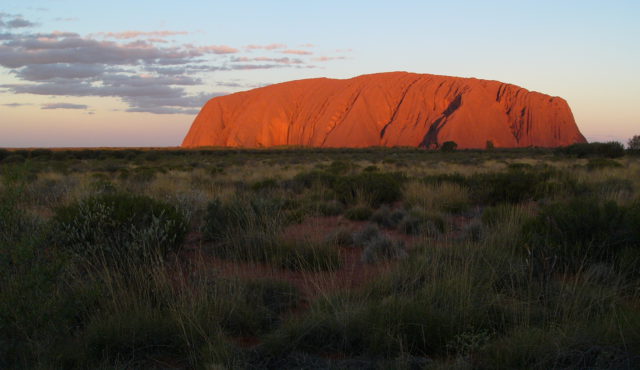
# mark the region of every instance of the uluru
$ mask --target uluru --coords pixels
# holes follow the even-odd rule
[[[515,85],[489,80],[400,72],[363,75],[349,79],[316,78],[286,82],[213,98],[206,103],[197,116],[183,142],[182,147],[220,146],[249,148],[283,146],[338,147],[402,146],[436,148],[448,141],[455,141],[459,148],[485,148],[489,141],[496,147],[554,147],[586,142],[577,126],[570,108],[564,99],[530,91]]]

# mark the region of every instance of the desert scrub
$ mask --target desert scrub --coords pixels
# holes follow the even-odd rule
[[[468,178],[468,183],[471,190],[472,188],[472,198],[477,202],[492,205],[505,202],[508,203],[518,203],[529,200],[536,200],[540,198],[544,195],[541,190],[554,173],[552,170],[535,168],[531,170],[513,169],[503,172],[495,172],[474,174]]]
[[[553,203],[543,207],[539,214],[524,226],[524,231],[533,246],[531,252],[539,264],[546,265],[545,261],[556,260],[559,268],[579,269],[584,263],[605,262],[613,262],[620,253],[626,250],[637,250],[640,240],[640,203],[635,203],[626,207],[620,206],[611,201],[603,202],[593,198],[577,198],[569,201]]]
[[[173,207],[165,203],[145,196],[118,193],[97,195],[64,207],[58,208],[49,226],[49,234],[47,242],[58,248],[77,256],[93,258],[103,258],[108,262],[116,262],[120,259],[137,259],[149,254],[162,256],[179,249],[187,231],[187,224],[184,216]]]
[[[326,244],[343,247],[350,247],[354,245],[353,235],[347,228],[343,227],[338,227],[325,237],[324,243]]]
[[[470,199],[469,190],[466,186],[451,182],[446,181],[431,183],[427,183],[414,181],[406,184],[403,190],[403,197],[406,207],[420,207],[426,210],[432,210],[459,213],[468,209],[470,205]]]
[[[400,222],[406,217],[408,216],[407,211],[401,208],[393,210],[387,205],[383,205],[371,215],[371,221],[372,221],[383,227],[391,229],[397,227]]]
[[[208,204],[204,221],[203,232],[205,239],[217,242],[227,243],[243,239],[271,239],[283,227],[286,216],[283,209],[284,204],[277,199],[271,198],[257,198],[241,199],[237,197],[228,201],[224,202],[219,199],[215,199]]]
[[[405,249],[405,245],[403,241],[392,239],[385,235],[381,234],[367,242],[361,258],[363,262],[370,264],[376,263],[387,260],[399,259],[406,258],[408,255]]]
[[[351,208],[346,211],[344,215],[347,219],[355,221],[364,221],[369,219],[373,213],[373,211],[370,206],[364,205],[357,205]]]
[[[334,189],[339,200],[349,204],[363,200],[369,202],[373,207],[377,207],[384,203],[391,203],[401,198],[401,186],[405,179],[404,175],[400,173],[365,172],[355,175],[339,177],[335,182]]]

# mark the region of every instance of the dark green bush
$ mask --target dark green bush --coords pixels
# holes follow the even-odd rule
[[[369,219],[373,215],[373,211],[370,207],[361,205],[359,206],[355,206],[347,210],[344,215],[347,219],[355,221],[364,221]]]
[[[468,185],[468,180],[464,175],[457,173],[444,173],[446,174],[431,175],[424,177],[423,181],[428,184],[440,184],[445,182],[452,183],[460,185]]]
[[[558,153],[566,155],[575,156],[579,158],[590,157],[595,157],[618,158],[624,156],[625,152],[622,144],[618,142],[609,142],[605,143],[597,142],[592,143],[578,143],[562,148],[558,148]]]
[[[283,205],[279,200],[269,198],[265,199],[256,199],[242,201],[237,199],[224,203],[218,199],[213,200],[208,204],[203,229],[202,229],[205,239],[215,241],[221,241],[237,232],[243,233],[249,231],[261,232],[273,225],[272,221],[279,221]]]
[[[338,177],[337,175],[323,171],[314,170],[307,172],[301,172],[296,175],[291,182],[292,186],[298,185],[303,187],[308,188],[316,184],[322,185],[323,186],[332,187],[335,183]]]
[[[621,168],[624,166],[623,165],[616,161],[612,159],[606,158],[590,158],[586,166],[590,170],[594,170],[608,168]]]
[[[334,161],[328,166],[327,171],[333,174],[338,175],[343,175],[348,173],[354,170],[358,166],[354,163],[349,161],[344,161],[336,160],[338,161]]]
[[[640,242],[640,207],[638,203],[628,207],[622,207],[611,201],[605,202],[590,198],[578,198],[570,201],[551,204],[543,207],[538,216],[525,225],[524,231],[532,244],[532,254],[540,259],[552,259],[557,262],[558,266],[573,269],[581,267],[581,263],[604,262],[613,262],[618,254],[627,247],[639,248]]]
[[[401,208],[392,211],[390,207],[386,205],[382,205],[379,209],[375,211],[371,217],[371,221],[375,222],[383,227],[388,228],[396,228],[403,219],[408,216],[407,211]]]
[[[6,164],[13,163],[21,163],[25,161],[25,157],[19,154],[10,154],[3,159],[2,162]]]
[[[336,200],[324,202],[319,203],[318,210],[322,216],[336,216],[342,214],[344,211],[344,205],[340,202]]]
[[[51,223],[48,242],[61,249],[82,257],[101,257],[109,261],[140,258],[149,253],[157,253],[164,255],[179,248],[187,231],[187,224],[184,216],[172,206],[145,196],[117,193],[97,195],[71,205],[57,209]]]
[[[443,143],[440,148],[440,151],[445,152],[452,152],[456,150],[458,146],[456,142],[452,141],[447,141]]]
[[[352,203],[362,197],[370,202],[372,206],[376,207],[384,203],[391,203],[401,199],[401,187],[404,177],[402,174],[394,173],[364,172],[356,175],[349,176],[345,176],[338,178],[334,186],[338,199],[346,203]]]
[[[252,183],[250,188],[254,191],[264,191],[276,189],[278,187],[278,183],[275,179],[269,178]]]
[[[403,241],[392,239],[385,235],[380,234],[375,238],[369,241],[363,251],[361,258],[363,262],[371,264],[386,260],[406,258],[408,254],[405,249],[405,246]]]
[[[533,200],[537,199],[541,196],[540,189],[551,176],[553,172],[544,170],[536,170],[526,171],[518,169],[504,172],[486,173],[474,174],[467,180],[472,193],[472,197],[477,201],[488,204],[495,204],[504,202],[509,203],[517,203],[529,200]]]

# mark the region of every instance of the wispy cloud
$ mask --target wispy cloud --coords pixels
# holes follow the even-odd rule
[[[62,103],[50,103],[46,104],[42,104],[41,109],[47,110],[62,109],[67,109],[84,110],[89,109],[87,105],[80,104]]]
[[[305,62],[301,59],[293,59],[286,57],[279,58],[267,57],[236,57],[231,59],[232,62],[269,62],[285,64],[304,64]]]
[[[347,58],[343,56],[336,56],[332,57],[328,56],[320,56],[322,57],[317,57],[312,59],[313,61],[324,62],[335,60],[343,60]]]
[[[4,104],[1,105],[3,106],[16,108],[15,107],[27,106],[31,106],[33,104],[27,103],[6,103]]]
[[[306,50],[288,49],[286,50],[281,51],[282,54],[286,54],[303,55],[311,55],[314,53]]]
[[[4,67],[21,82],[0,85],[0,89],[11,93],[75,97],[115,97],[127,104],[126,110],[132,112],[147,112],[159,114],[193,114],[210,98],[227,94],[227,91],[212,91],[205,84],[207,74],[214,72],[295,68],[317,68],[310,62],[327,60],[341,57],[320,57],[315,60],[308,57],[312,52],[307,50],[287,49],[287,45],[280,43],[247,45],[241,48],[223,44],[199,45],[177,42],[168,38],[189,34],[189,32],[168,30],[144,31],[103,32],[84,36],[74,32],[55,31],[42,33],[20,31],[14,33],[13,28],[29,27],[34,24],[18,16],[0,13],[0,67]],[[72,107],[66,103],[45,104],[41,109],[88,109],[80,103]],[[215,86],[232,89],[248,88],[260,86],[220,81]],[[268,55],[254,56],[256,51],[261,51]],[[313,44],[302,44],[301,48],[311,48]],[[290,54],[298,57],[285,57],[277,54]],[[18,106],[22,103],[10,103],[4,106]]]
[[[287,48],[287,45],[278,43],[272,43],[274,44],[263,45],[259,45],[253,44],[245,46],[246,51],[247,50],[271,50],[282,49]]]
[[[229,46],[223,45],[209,45],[211,46],[207,46],[195,47],[195,50],[197,50],[203,53],[222,54],[232,54],[237,53],[240,51],[237,49]]]
[[[138,31],[130,30],[132,31],[114,32],[106,32],[96,33],[95,35],[104,37],[105,38],[109,38],[121,40],[126,39],[130,39],[144,37],[142,38],[151,37],[164,38],[172,36],[181,35],[186,35],[190,32],[184,31],[171,31],[167,30],[151,31]]]
[[[36,23],[29,21],[25,19],[20,15],[16,15],[5,13],[0,13],[0,28],[24,28],[33,27],[37,25]]]

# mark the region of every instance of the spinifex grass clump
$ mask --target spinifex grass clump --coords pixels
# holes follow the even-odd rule
[[[403,174],[395,173],[369,172],[364,172],[356,175],[342,177],[337,180],[334,186],[338,199],[346,203],[352,203],[360,197],[368,200],[374,208],[385,203],[390,203],[399,200],[401,196],[401,188],[404,178]]]
[[[368,171],[349,175],[340,175],[335,172],[314,170],[309,172],[302,172],[295,176],[292,182],[292,186],[307,188],[317,185],[325,187],[332,190],[338,200],[346,204],[354,204],[362,200],[369,202],[373,207],[377,207],[382,204],[389,203],[399,200],[401,196],[401,187],[406,177],[400,173],[372,172]]]
[[[542,169],[534,169],[528,170],[517,168],[502,172],[485,173],[472,175],[468,180],[468,185],[472,192],[473,197],[476,201],[487,204],[510,203],[517,203],[525,201],[538,199],[542,196],[541,189],[546,182],[553,175],[553,171]]]
[[[577,198],[566,202],[560,202],[547,205],[540,211],[539,215],[525,226],[525,232],[532,245],[532,255],[537,258],[538,262],[548,267],[567,268],[574,270],[582,266],[586,263],[605,262],[611,263],[615,261],[617,257],[624,253],[640,262],[640,203],[635,203],[626,207],[618,205],[612,201],[604,202],[591,198]]]
[[[119,193],[97,195],[58,209],[51,222],[48,242],[56,247],[80,257],[101,258],[109,262],[114,262],[120,259],[137,259],[149,254],[162,256],[179,249],[187,230],[186,219],[172,206],[145,196]]]
[[[210,250],[216,256],[243,261],[267,263],[279,268],[294,270],[331,270],[340,266],[340,260],[338,250],[334,247],[313,241],[295,241],[283,240],[280,234],[286,220],[282,207],[271,199],[244,200],[236,199],[226,202],[215,200],[209,204],[203,230],[205,238],[213,242]]]

